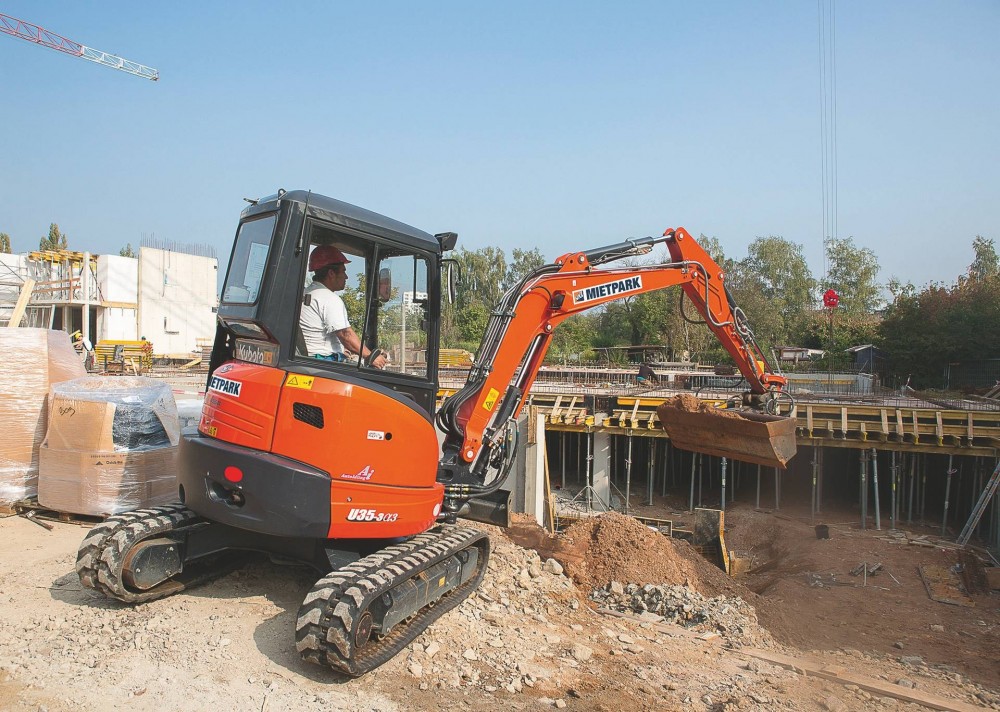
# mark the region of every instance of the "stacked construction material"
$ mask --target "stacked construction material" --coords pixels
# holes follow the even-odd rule
[[[63,512],[100,516],[176,501],[175,459],[179,435],[177,408],[171,390],[167,384],[143,377],[90,377],[56,384],[51,391],[49,422],[46,438],[40,449],[38,500],[42,506]]]
[[[0,333],[0,361],[5,375],[0,380],[0,502],[7,503],[35,496],[37,490],[39,447],[45,435],[47,424],[47,398],[51,384],[85,376],[85,369],[66,332],[32,328],[1,328]]]

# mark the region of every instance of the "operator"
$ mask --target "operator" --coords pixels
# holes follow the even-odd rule
[[[362,344],[360,339],[350,325],[345,305],[341,297],[335,293],[344,290],[347,281],[346,264],[350,262],[340,250],[330,245],[322,245],[314,249],[309,259],[309,271],[313,272],[313,282],[306,288],[300,318],[300,327],[309,357],[341,362],[349,360],[347,354],[356,355],[373,367],[384,368],[387,358],[379,348],[373,352]]]

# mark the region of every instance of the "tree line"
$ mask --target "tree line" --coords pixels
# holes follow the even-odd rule
[[[1000,270],[994,241],[977,235],[973,242],[975,257],[967,271],[952,282],[935,282],[921,288],[894,280],[880,282],[878,257],[872,249],[857,245],[851,237],[826,242],[826,278],[814,276],[804,257],[802,245],[775,235],[755,238],[742,258],[727,257],[718,239],[702,235],[698,241],[725,271],[725,281],[738,306],[744,311],[765,354],[786,346],[823,350],[827,355],[818,368],[849,366],[847,347],[871,344],[886,352],[892,372],[900,379],[912,378],[913,388],[940,388],[944,366],[958,359],[1000,358]],[[660,346],[672,361],[688,359],[704,363],[726,363],[729,357],[689,302],[683,305],[678,288],[627,297],[565,320],[554,334],[548,357],[549,363],[596,362],[598,351],[604,347]],[[455,304],[446,304],[442,320],[442,344],[475,352],[492,308],[506,289],[546,261],[538,250],[514,250],[510,261],[498,246],[471,250],[461,248],[452,255],[460,265],[462,275]],[[665,246],[660,253],[621,261],[615,265],[639,266],[670,261]],[[822,294],[830,288],[839,294],[839,305],[832,311],[822,307]]]
[[[68,249],[68,236],[60,230],[59,226],[55,223],[51,223],[49,228],[48,235],[40,238],[39,242],[38,251],[64,250]],[[11,254],[13,251],[12,240],[9,234],[0,231],[0,253]],[[119,256],[132,257],[136,257],[134,252],[130,243],[119,251]]]

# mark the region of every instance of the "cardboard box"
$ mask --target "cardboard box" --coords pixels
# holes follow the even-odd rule
[[[38,483],[38,502],[43,506],[57,511],[96,516],[106,516],[129,510],[172,503],[178,500],[176,477],[176,447],[114,452],[102,452],[52,448],[46,443],[39,449],[39,466],[42,474]]]
[[[4,376],[0,381],[0,458],[0,502],[10,502],[34,496],[37,489],[38,463],[38,449],[44,438],[47,427],[47,398],[51,384],[85,376],[86,372],[79,356],[73,348],[68,334],[64,332],[30,328],[0,328],[0,362],[4,367]]]
[[[91,450],[105,452],[114,450],[113,431],[114,419],[117,407],[115,403],[83,400],[65,397],[53,392],[49,412],[47,434],[43,444],[54,450]]]

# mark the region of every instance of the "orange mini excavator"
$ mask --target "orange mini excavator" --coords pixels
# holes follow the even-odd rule
[[[221,297],[204,404],[198,431],[182,437],[178,473],[178,504],[118,514],[93,528],[80,547],[76,568],[83,584],[121,602],[140,603],[172,594],[231,570],[234,550],[256,551],[309,564],[322,576],[303,601],[296,623],[296,646],[304,658],[357,677],[389,660],[430,624],[474,592],[486,570],[490,544],[483,531],[457,524],[459,518],[506,525],[510,492],[503,488],[516,450],[516,421],[558,324],[570,315],[628,296],[678,284],[731,355],[750,386],[752,407],[772,414],[785,379],[770,372],[743,316],[726,291],[723,272],[684,229],[565,255],[526,276],[504,294],[492,314],[467,381],[435,414],[442,292],[453,292],[453,270],[446,255],[458,241],[454,232],[431,235],[369,211],[309,192],[282,192],[250,203],[241,216]],[[365,359],[321,358],[300,329],[300,312],[311,302],[310,257],[315,249],[341,254],[348,278],[343,300]],[[648,252],[658,243],[666,243],[672,260],[660,265],[599,269],[602,264]]]

